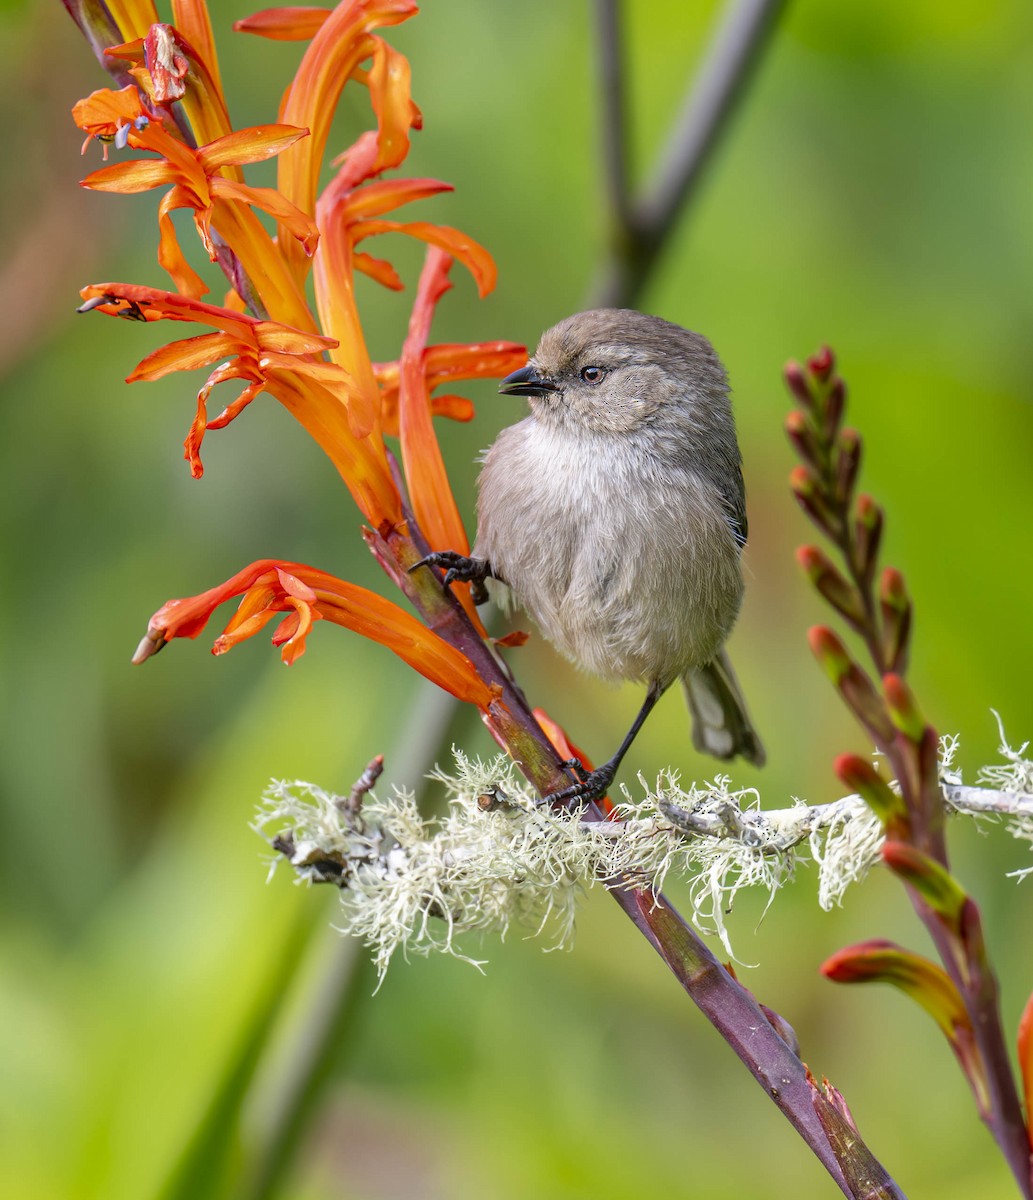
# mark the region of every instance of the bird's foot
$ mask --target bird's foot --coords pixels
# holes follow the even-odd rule
[[[489,598],[484,583],[485,579],[492,576],[491,566],[488,560],[466,556],[454,551],[440,551],[429,554],[414,564],[408,569],[410,573],[423,566],[445,569],[443,584],[448,587],[454,582],[465,582],[471,584],[471,596],[476,604],[482,604]]]
[[[604,796],[611,786],[616,774],[616,764],[607,763],[591,772],[586,772],[579,760],[573,759],[563,765],[571,770],[579,777],[577,782],[545,796],[544,803],[557,804],[572,802],[587,804]]]

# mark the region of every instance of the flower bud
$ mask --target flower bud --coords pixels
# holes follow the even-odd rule
[[[912,617],[912,606],[906,588],[903,576],[897,569],[888,567],[882,572],[879,593],[882,622],[882,644],[885,664],[890,671],[901,674],[906,665]]]
[[[803,546],[798,549],[796,555],[798,562],[820,594],[848,621],[857,629],[862,630],[865,616],[861,599],[856,590],[845,578],[821,550],[813,546]]]

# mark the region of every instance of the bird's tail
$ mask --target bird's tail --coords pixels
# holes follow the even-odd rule
[[[704,667],[691,670],[684,675],[682,680],[693,723],[693,745],[699,750],[720,759],[727,760],[739,755],[757,766],[762,766],[766,758],[764,749],[752,724],[737,680],[726,652],[722,649],[716,657]]]

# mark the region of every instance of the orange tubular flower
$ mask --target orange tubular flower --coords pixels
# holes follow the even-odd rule
[[[82,146],[83,155],[94,138],[104,143],[104,156],[107,160],[108,144],[113,143],[120,148],[127,144],[129,132],[143,128],[156,118],[144,108],[139,91],[135,86],[130,85],[118,91],[105,88],[96,91],[73,106],[72,113],[75,124],[87,134]]]
[[[402,23],[418,11],[414,0],[353,0],[334,9],[317,30],[297,72],[282,112],[282,121],[310,129],[311,137],[280,158],[278,184],[283,195],[305,212],[314,211],[320,170],[334,111],[342,89],[364,61],[375,55],[381,40],[371,35],[371,29]],[[379,149],[375,173],[400,164],[408,150],[407,128],[419,120],[408,94],[408,71],[390,70],[385,67],[379,73],[376,93],[373,79],[368,79],[380,128]],[[305,274],[306,263],[281,235],[284,254],[299,278]],[[386,65],[393,55],[381,50]],[[388,120],[397,123],[389,131]]]
[[[243,595],[237,611],[213,646],[213,654],[221,654],[255,634],[280,613],[287,614],[272,638],[281,649],[281,658],[289,665],[304,653],[306,638],[316,620],[326,619],[385,645],[420,673],[456,697],[488,711],[498,692],[483,681],[467,657],[403,610],[377,594],[302,564],[262,559],[248,566],[224,583],[197,596],[167,601],[152,619],[132,661],[143,662],[176,637],[196,638],[203,630],[216,607],[235,596]]]
[[[181,295],[132,285],[109,283],[88,286],[80,291],[87,308],[146,321],[165,319],[195,322],[213,327],[218,332],[174,342],[153,352],[141,361],[126,381],[155,380],[175,371],[200,368],[229,357],[231,361],[215,370],[197,396],[197,413],[184,447],[195,478],[203,473],[198,451],[206,428],[224,428],[263,389],[281,401],[313,435],[337,467],[364,514],[377,526],[401,520],[400,503],[381,444],[363,435],[369,427],[370,413],[363,406],[364,399],[342,369],[315,356],[334,345],[332,339],[207,304]],[[240,379],[248,384],[241,396],[213,421],[207,421],[207,399],[214,385],[230,379]]]
[[[442,344],[426,347],[423,353],[423,365],[427,390],[431,392],[441,384],[479,378],[500,378],[523,366],[527,359],[527,347],[518,343],[496,341],[485,343],[463,344]],[[399,398],[400,366],[398,362],[372,364],[381,395],[381,420],[384,432],[397,436],[399,431],[398,402]],[[472,402],[460,396],[448,394],[431,397],[431,413],[463,422],[471,420],[474,414]]]
[[[283,228],[300,241],[308,255],[313,252],[319,237],[315,222],[274,189],[253,187],[219,175],[222,167],[268,160],[307,135],[307,130],[285,125],[269,125],[237,131],[195,150],[168,134],[156,121],[141,128],[130,127],[127,142],[135,148],[156,151],[160,159],[133,160],[103,167],[82,181],[82,186],[95,190],[125,193],[135,193],[170,184],[171,188],[159,204],[159,261],[183,294],[197,299],[209,289],[188,264],[178,243],[170,214],[175,208],[192,208],[197,229],[211,260],[217,258],[210,228],[218,210],[240,204],[258,207],[275,217]]]

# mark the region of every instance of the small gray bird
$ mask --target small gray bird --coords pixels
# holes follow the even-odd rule
[[[649,686],[644,704],[623,743],[609,761],[549,799],[596,798],[608,790],[625,753],[657,700],[675,679],[682,679],[692,716],[694,746],[723,760],[739,755],[760,766],[765,757],[723,646],[739,611],[743,590],[740,559],[747,533],[744,487],[725,370],[707,339],[664,320],[629,310],[601,309],[573,315],[545,332],[529,364],[501,381],[500,393],[528,396],[531,414],[503,431],[486,454],[479,482],[477,539],[471,558],[447,551],[429,555],[421,563],[446,569],[445,585],[457,579],[474,583],[482,598],[486,579],[493,598],[516,603],[529,613],[546,637],[575,664],[606,679],[643,681]]]

